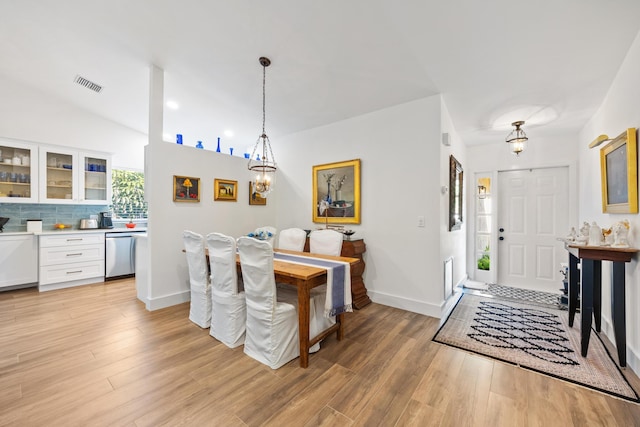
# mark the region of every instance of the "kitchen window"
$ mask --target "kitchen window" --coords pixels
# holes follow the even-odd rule
[[[112,171],[112,210],[115,219],[147,219],[148,205],[144,198],[144,173],[135,171],[114,169]]]

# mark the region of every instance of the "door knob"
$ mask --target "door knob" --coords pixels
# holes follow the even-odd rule
[[[503,241],[504,239],[503,235],[502,237],[501,235],[499,238],[500,241]]]
[[[504,232],[505,231],[504,228],[499,228],[499,232]]]

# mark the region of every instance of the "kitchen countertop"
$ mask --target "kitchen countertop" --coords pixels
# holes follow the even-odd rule
[[[136,227],[132,229],[123,227],[117,227],[119,228],[105,229],[88,229],[84,230],[76,229],[48,230],[44,230],[41,232],[4,232],[0,233],[0,237],[4,236],[21,235],[53,235],[66,234],[89,233],[101,233],[136,232],[147,232],[147,227]]]

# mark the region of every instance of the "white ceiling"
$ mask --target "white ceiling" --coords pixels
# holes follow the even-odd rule
[[[219,0],[59,0],[0,0],[0,72],[9,80],[17,80],[136,130],[147,133],[149,64],[165,69],[165,100],[175,100],[181,107],[177,111],[165,110],[164,134],[182,133],[189,146],[202,139],[209,149],[226,128],[235,131],[235,137],[223,138],[229,145],[252,146],[261,130],[261,98],[262,70],[257,57],[268,56],[273,62],[267,70],[267,108],[266,131],[270,138],[322,125],[442,92],[458,133],[467,144],[503,141],[513,120],[526,120],[525,129],[531,138],[577,132],[596,111],[640,28],[640,2],[636,0],[401,0],[324,0],[223,1]],[[72,82],[77,73],[105,87],[98,95]]]

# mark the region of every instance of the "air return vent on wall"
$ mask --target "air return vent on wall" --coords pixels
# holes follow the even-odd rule
[[[74,82],[79,84],[97,93],[100,93],[103,87],[79,75],[76,75]]]

